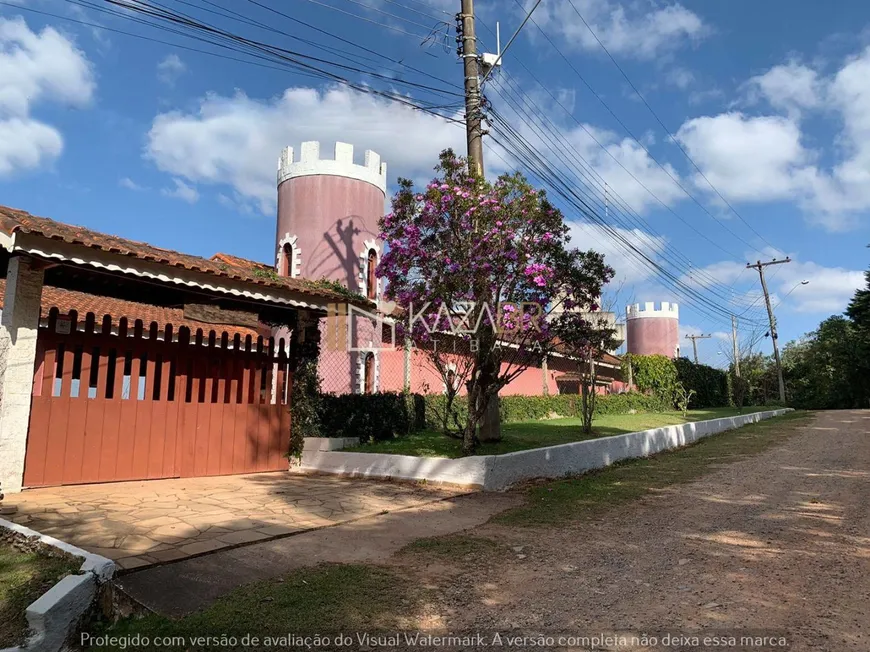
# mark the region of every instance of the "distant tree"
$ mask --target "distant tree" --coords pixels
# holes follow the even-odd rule
[[[557,340],[561,351],[576,361],[581,386],[582,429],[585,435],[591,435],[597,395],[597,366],[595,362],[606,352],[614,349],[618,344],[616,337],[616,330],[602,313],[569,310],[563,312],[553,319],[551,329]]]
[[[856,329],[851,321],[841,316],[832,316],[822,322],[817,330],[807,335],[801,340],[787,344],[783,352],[783,366],[791,402],[798,407],[821,409],[852,408],[861,406],[866,399],[862,391],[858,355],[861,344],[856,336]]]

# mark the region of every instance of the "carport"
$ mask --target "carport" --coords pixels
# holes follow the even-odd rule
[[[0,481],[6,494],[29,487],[145,479],[206,476],[286,469],[291,426],[289,401],[293,367],[305,337],[317,337],[317,320],[329,304],[346,298],[307,280],[278,277],[268,265],[220,254],[210,259],[179,253],[0,207],[0,268],[6,272],[0,333]]]

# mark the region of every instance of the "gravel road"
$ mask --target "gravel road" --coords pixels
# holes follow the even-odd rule
[[[444,589],[430,624],[454,631],[506,630],[533,636],[547,633],[641,635],[753,635],[785,638],[791,650],[844,652],[870,650],[870,411],[820,412],[800,427],[800,432],[776,447],[721,468],[692,483],[680,485],[611,510],[594,521],[561,528],[538,529],[485,525],[469,533],[492,538],[510,547],[509,559],[465,568],[420,562],[406,564],[406,570]],[[691,645],[623,646],[614,640],[598,649],[698,649]],[[703,647],[699,649],[783,649],[753,646]]]

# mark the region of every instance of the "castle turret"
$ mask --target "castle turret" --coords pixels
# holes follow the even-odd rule
[[[662,302],[658,309],[653,301],[644,303],[629,305],[626,310],[627,352],[633,354],[647,355],[660,354],[672,358],[679,357],[679,309],[677,303]]]
[[[321,159],[319,142],[303,142],[298,160],[291,146],[284,149],[278,161],[278,208],[276,242],[276,269],[280,275],[306,278],[314,280],[325,278],[336,281],[371,298],[378,298],[378,284],[373,271],[383,250],[377,238],[379,219],[383,216],[386,191],[386,164],[382,163],[379,154],[366,150],[363,164],[355,164],[353,145],[336,142],[333,159]]]

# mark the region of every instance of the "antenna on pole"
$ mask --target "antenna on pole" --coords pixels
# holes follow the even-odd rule
[[[502,53],[500,43],[500,23],[496,22],[496,29],[497,51],[495,54],[491,53],[483,53],[481,58],[482,70],[484,77],[488,77],[491,71],[494,67],[501,66],[501,57]]]

